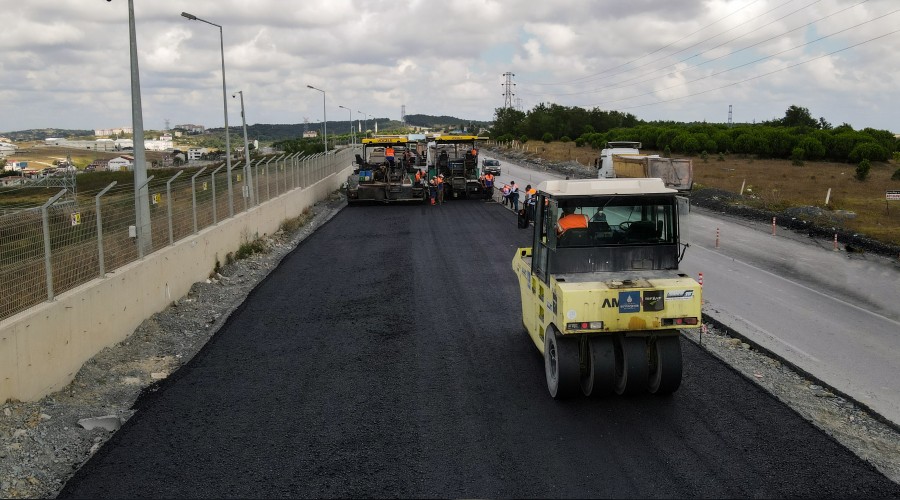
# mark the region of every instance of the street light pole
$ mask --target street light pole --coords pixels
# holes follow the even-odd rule
[[[144,142],[138,61],[136,42],[136,33],[133,0],[128,0],[130,61],[132,108],[133,148],[134,164],[133,169],[135,190],[134,197],[136,234],[139,254],[148,255],[152,250],[152,242],[151,221],[149,211],[149,190],[148,186]]]
[[[325,153],[327,154],[328,150],[327,139],[327,124],[326,101],[326,92],[310,85],[307,85],[308,88],[322,92],[323,96],[323,128]]]
[[[339,105],[338,107],[347,110],[349,115],[350,141],[351,139],[352,144],[355,145],[355,140],[353,131],[352,120],[352,111],[351,109],[344,106]]]
[[[245,171],[246,185],[249,191],[248,196],[250,200],[250,206],[254,205],[254,193],[251,176],[250,167],[250,156],[244,105],[242,89],[232,95],[235,97],[240,94],[241,113],[243,132],[244,145],[245,163],[244,171]]]
[[[231,173],[232,170],[231,159],[230,137],[228,123],[227,98],[224,57],[224,42],[222,26],[182,11],[181,16],[190,20],[194,20],[203,22],[219,28],[220,34],[221,63],[222,69],[223,103],[225,127],[226,166],[227,178],[227,185],[229,205],[229,216],[234,216],[234,210]]]

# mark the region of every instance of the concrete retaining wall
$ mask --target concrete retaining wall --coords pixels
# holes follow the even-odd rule
[[[128,337],[144,320],[187,293],[195,282],[205,280],[214,268],[216,261],[224,263],[226,254],[237,250],[247,236],[273,234],[284,220],[298,216],[304,209],[323,199],[340,187],[353,169],[349,167],[306,188],[293,190],[248,211],[239,213],[233,217],[112,272],[103,279],[97,279],[61,294],[52,302],[45,302],[0,322],[0,403],[9,399],[33,401],[63,388],[72,380],[83,364],[101,350]]]

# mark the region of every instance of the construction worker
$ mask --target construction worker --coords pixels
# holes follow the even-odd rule
[[[501,192],[503,197],[503,205],[506,206],[509,204],[509,197],[511,190],[510,186],[508,184],[504,184],[504,185]]]
[[[437,177],[437,195],[438,203],[443,205],[444,201],[444,188],[445,190],[444,181],[444,175],[440,173]]]
[[[536,190],[530,184],[525,187],[525,196],[524,207],[526,211],[526,220],[534,220],[534,211],[536,200]]]
[[[518,187],[515,183],[515,181],[510,181],[510,190],[509,199],[512,207],[514,211],[518,212],[519,208],[519,196],[520,192]]]
[[[486,173],[483,177],[483,186],[486,200],[493,200],[494,180],[494,175],[490,173]]]
[[[575,214],[575,209],[572,207],[562,207],[562,214],[556,225],[557,236],[561,236],[567,230],[575,228],[588,228],[588,217],[583,214]]]
[[[430,196],[431,205],[435,205],[437,196],[437,177],[432,177],[428,184]]]
[[[394,166],[394,162],[395,152],[393,147],[391,146],[387,146],[385,150],[385,158],[389,165],[393,167]]]

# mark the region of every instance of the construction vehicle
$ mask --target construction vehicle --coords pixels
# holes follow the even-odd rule
[[[479,180],[479,171],[477,141],[488,138],[471,135],[442,135],[434,137],[428,145],[427,161],[429,178],[439,175],[444,175],[445,198],[475,197],[482,193],[482,186]]]
[[[348,203],[354,203],[366,201],[378,201],[386,203],[394,201],[414,201],[423,202],[428,199],[428,189],[424,182],[416,180],[415,175],[417,167],[412,160],[407,160],[405,153],[410,149],[408,138],[399,136],[362,138],[363,152],[356,155],[356,166],[346,182],[345,187]],[[394,159],[388,158],[385,153],[389,147],[394,150]]]
[[[666,186],[677,190],[683,193],[691,192],[693,175],[692,166],[692,160],[688,158],[664,158],[657,155],[640,154],[639,149],[642,143],[629,141],[610,141],[595,161],[599,179],[620,178],[662,178]]]
[[[537,188],[532,247],[518,249],[511,264],[520,284],[523,327],[543,356],[548,389],[553,399],[573,395],[579,391],[588,396],[608,394],[671,393],[680,387],[682,376],[680,329],[701,327],[701,287],[694,279],[678,271],[686,246],[681,237],[689,207],[688,200],[656,178],[556,180],[542,182]],[[560,234],[557,229],[571,225],[558,220],[570,212],[579,223]]]
[[[661,178],[666,186],[683,193],[691,192],[693,175],[692,166],[692,160],[688,158],[665,158],[655,155],[612,154],[613,169],[616,178]]]
[[[602,179],[607,178],[616,178],[616,174],[613,165],[613,155],[620,154],[628,154],[635,155],[640,154],[639,150],[642,146],[641,142],[627,141],[609,141],[606,148],[602,148],[599,158],[595,159],[595,167],[598,168],[598,178]]]

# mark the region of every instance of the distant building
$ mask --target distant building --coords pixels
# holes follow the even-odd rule
[[[204,148],[192,147],[188,149],[187,156],[188,161],[196,161],[201,160],[203,155],[208,153],[210,149]]]
[[[318,131],[305,131],[303,134],[303,138],[315,138],[319,136]]]
[[[107,165],[107,170],[112,171],[131,170],[133,167],[134,157],[129,155],[122,155],[108,160]]]
[[[109,159],[95,159],[86,167],[86,171],[107,171],[108,167]]]
[[[98,137],[107,137],[112,135],[131,134],[133,133],[133,127],[120,127],[122,128],[104,129],[94,129],[94,135]]]
[[[201,125],[189,124],[184,124],[180,125],[176,125],[172,128],[184,130],[190,134],[201,134],[205,132],[205,127]]]

